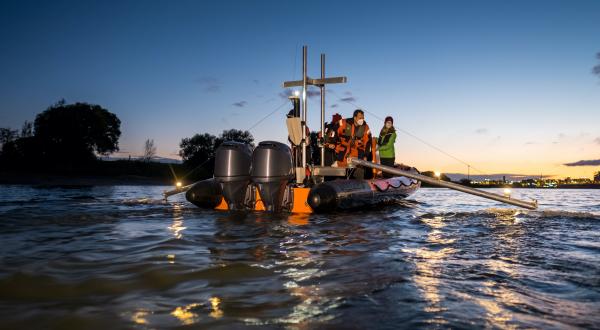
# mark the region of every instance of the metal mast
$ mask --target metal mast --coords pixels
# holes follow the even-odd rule
[[[302,146],[302,167],[305,168],[307,163],[306,160],[306,137],[307,115],[307,81],[308,77],[307,76],[307,48],[306,44],[303,48],[303,73],[302,88],[303,86],[302,95],[302,113],[301,115],[302,119],[302,123],[301,127],[302,133],[301,132],[302,140],[301,142]]]
[[[302,135],[301,149],[302,151],[302,167],[305,168],[307,164],[307,160],[306,151],[307,147],[306,143],[307,113],[307,89],[309,85],[317,86],[320,88],[321,102],[321,126],[322,137],[324,134],[325,108],[325,84],[347,83],[347,79],[346,76],[325,78],[325,54],[321,54],[321,79],[312,79],[307,74],[307,46],[303,46],[303,75],[302,80],[284,82],[283,86],[284,88],[295,87],[302,87],[301,125]],[[324,145],[321,148],[321,166],[324,166]]]
[[[325,125],[324,127],[325,120],[325,86],[324,84],[320,86],[321,106],[321,136],[324,142],[325,136]],[[322,167],[325,166],[325,148],[323,142],[320,147],[320,164]],[[323,52],[321,55],[321,80],[325,79],[325,55]]]

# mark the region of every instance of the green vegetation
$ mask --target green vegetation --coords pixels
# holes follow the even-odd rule
[[[0,180],[4,182],[29,182],[33,178],[43,183],[45,177],[63,176],[67,178],[82,177],[99,177],[109,179],[133,179],[141,183],[145,178],[149,182],[157,183],[161,182],[168,183],[174,182],[173,175],[183,175],[187,170],[180,164],[167,164],[138,161],[100,161],[96,155],[107,155],[119,150],[118,141],[121,134],[120,127],[121,122],[117,116],[100,106],[86,103],[67,104],[61,100],[36,116],[34,123],[24,122],[21,132],[8,128],[0,128],[0,169],[3,173]],[[147,145],[146,154],[150,156],[156,151],[151,140]]]
[[[121,122],[117,116],[100,106],[86,103],[67,104],[63,99],[36,116],[35,123],[25,122],[21,131],[8,128],[0,128],[0,168],[5,174],[0,177],[0,181],[11,181],[6,177],[28,177],[46,175],[71,177],[96,176],[108,179],[119,178],[148,179],[153,183],[161,182],[169,184],[176,180],[183,180],[187,183],[213,176],[215,151],[224,141],[231,140],[249,143],[254,147],[254,139],[250,132],[233,129],[225,130],[218,136],[207,134],[197,134],[189,138],[182,138],[180,154],[184,164],[166,164],[151,161],[156,155],[156,148],[153,140],[147,139],[144,145],[143,156],[138,159],[131,160],[101,161],[97,156],[109,155],[119,150],[118,141],[121,134],[120,127]]]
[[[201,134],[196,134],[189,138],[183,138],[180,143],[180,150],[179,154],[183,161],[184,166],[190,170],[186,178],[193,181],[212,177],[214,170],[214,158],[216,150],[224,141],[235,141],[247,143],[254,147],[254,138],[249,131],[243,131],[234,129],[224,130],[218,137],[207,133]]]
[[[20,136],[8,128],[2,129],[2,152],[0,156],[2,167],[34,170],[43,166],[45,170],[79,169],[96,161],[96,154],[109,154],[118,150],[118,140],[121,134],[120,127],[120,121],[116,115],[98,105],[83,103],[67,104],[62,100],[36,116],[33,126],[27,121],[24,125]]]

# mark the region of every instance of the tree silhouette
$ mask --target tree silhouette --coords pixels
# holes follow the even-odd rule
[[[190,138],[183,138],[180,143],[180,149],[179,154],[187,167],[193,169],[201,168],[200,174],[194,177],[198,179],[212,176],[214,169],[214,158],[216,150],[224,141],[234,141],[247,143],[254,147],[254,139],[252,135],[249,131],[243,131],[235,129],[229,130],[225,130],[217,137],[208,133],[200,134],[196,134]]]
[[[196,134],[190,138],[183,138],[180,144],[180,149],[179,154],[186,165],[198,165],[210,158],[214,156],[215,145],[216,137],[207,133],[202,134]]]
[[[33,123],[29,121],[25,121],[22,126],[20,136],[22,138],[29,137],[33,136]]]
[[[97,159],[95,154],[109,154],[118,150],[118,140],[121,134],[120,127],[120,121],[116,115],[98,105],[83,103],[67,104],[61,101],[37,115],[34,124],[35,138],[38,140],[44,159],[54,162],[80,163]]]
[[[18,136],[18,131],[16,130],[11,129],[7,127],[8,128],[0,128],[0,145],[3,145],[14,140],[19,137]]]
[[[222,142],[228,141],[234,141],[246,143],[254,147],[254,139],[252,135],[249,131],[245,131],[234,129],[224,130],[219,137],[215,140],[215,151]]]
[[[149,162],[153,158],[156,156],[156,148],[154,144],[154,141],[150,139],[145,140],[144,148],[144,152],[142,158],[145,162]]]

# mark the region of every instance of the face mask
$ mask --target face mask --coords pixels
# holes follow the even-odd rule
[[[386,122],[385,125],[386,128],[391,128],[392,127],[392,123],[388,122]]]
[[[356,123],[357,123],[358,126],[362,126],[364,123],[364,119],[358,119]]]

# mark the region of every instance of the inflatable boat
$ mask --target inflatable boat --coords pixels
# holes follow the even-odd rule
[[[293,107],[286,120],[289,145],[274,141],[261,141],[256,148],[244,143],[232,141],[225,142],[218,147],[215,154],[214,177],[165,192],[164,197],[185,192],[188,201],[199,207],[227,211],[257,211],[302,213],[323,212],[361,208],[396,202],[409,196],[419,189],[422,182],[529,209],[537,209],[537,201],[524,201],[513,198],[509,194],[501,195],[421,175],[416,169],[402,165],[386,166],[378,163],[374,139],[370,139],[372,152],[369,159],[347,158],[344,166],[326,166],[325,161],[325,143],[318,141],[321,156],[319,164],[309,162],[307,115],[307,87],[311,85],[320,88],[321,104],[320,132],[325,132],[325,86],[329,84],[346,83],[346,77],[325,77],[325,55],[321,53],[321,78],[313,79],[307,75],[307,47],[303,46],[303,75],[302,80],[284,82],[283,88],[301,87],[301,98],[297,94],[290,97]],[[353,178],[357,167],[373,171],[372,177],[367,179]],[[383,177],[383,172],[394,177]]]
[[[213,178],[197,182],[187,189],[186,199],[198,207],[222,210],[242,210],[302,213],[322,212],[351,209],[395,202],[405,198],[415,192],[420,186],[420,181],[405,177],[377,178],[361,180],[345,178],[345,173],[351,170],[346,168],[330,168],[329,174],[344,173],[344,177],[315,184],[306,183],[315,180],[305,180],[300,183],[296,181],[295,171],[304,169],[294,167],[290,147],[280,142],[270,141],[261,142],[254,150],[247,144],[231,141],[223,143],[217,150],[215,160],[215,169]],[[308,167],[310,172],[328,172],[322,167]],[[313,179],[317,176],[319,181],[333,178],[329,176],[311,175]],[[404,169],[418,173],[416,169]]]

